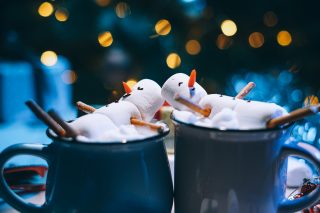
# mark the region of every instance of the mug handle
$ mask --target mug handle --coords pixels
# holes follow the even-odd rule
[[[4,177],[4,168],[7,161],[13,157],[17,155],[31,155],[40,157],[48,162],[48,156],[45,151],[48,145],[36,144],[17,144],[9,147],[4,150],[0,155],[0,169],[1,173],[0,178],[0,194],[3,199],[18,210],[22,212],[29,212],[40,213],[45,212],[46,203],[40,206],[27,202],[12,191],[6,181]]]
[[[319,171],[320,167],[320,151],[316,148],[313,146],[306,143],[300,142],[296,143],[290,142],[290,144],[284,144],[282,150],[282,154],[284,157],[293,156],[291,155],[296,156],[304,158],[308,160],[315,165],[318,171]],[[293,200],[288,200],[286,199],[282,201],[278,209],[279,212],[294,212],[299,211],[305,208],[307,208],[314,204],[319,198],[320,200],[320,187],[315,187],[317,188],[310,193],[300,198]]]

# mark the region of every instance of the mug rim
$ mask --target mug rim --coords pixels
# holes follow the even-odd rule
[[[55,142],[56,141],[60,143],[63,142],[69,144],[89,145],[119,145],[136,144],[149,142],[156,141],[156,143],[159,139],[163,138],[169,134],[170,130],[169,128],[164,131],[153,136],[141,139],[129,140],[128,140],[124,143],[120,141],[114,141],[106,142],[108,141],[100,142],[93,141],[87,142],[77,140],[74,138],[69,139],[71,138],[60,137],[53,134],[51,129],[49,128],[47,128],[46,133],[47,136]]]
[[[200,129],[208,131],[218,132],[233,133],[253,133],[268,132],[275,131],[286,130],[293,126],[295,122],[293,122],[286,124],[281,127],[268,128],[260,129],[243,129],[245,130],[237,129],[227,129],[223,130],[218,128],[213,127],[199,126],[191,123],[187,123],[176,119],[172,112],[170,116],[171,120],[181,125],[184,125],[193,128]]]

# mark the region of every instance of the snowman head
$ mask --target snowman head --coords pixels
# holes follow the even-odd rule
[[[148,121],[152,120],[155,114],[163,104],[164,100],[162,96],[161,95],[161,87],[155,82],[149,79],[144,79],[137,82],[137,83],[132,89],[125,83],[123,83],[126,94],[124,94],[120,100],[121,101],[127,101],[132,103],[137,107],[141,114],[143,120]]]
[[[181,97],[188,99],[194,103],[198,103],[202,97],[203,97],[208,94],[207,93],[197,82],[196,84],[196,72],[194,69],[189,76],[183,73],[179,73],[175,74],[168,79],[164,84],[162,87],[161,93],[165,100],[176,109],[180,110],[191,111],[189,108],[180,103],[175,100],[175,98],[178,94]]]

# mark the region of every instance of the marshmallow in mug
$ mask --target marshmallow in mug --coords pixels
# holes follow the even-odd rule
[[[131,118],[141,119],[141,114],[137,107],[133,104],[127,101],[121,101],[117,102],[114,102],[98,109],[93,112],[93,114],[99,114],[103,115],[108,118],[117,126],[123,125],[127,125],[131,124]]]
[[[182,111],[176,110],[173,111],[173,117],[178,120],[187,123],[210,128],[216,128],[225,130],[226,129],[239,129],[239,124],[238,119],[235,112],[232,110],[228,108],[224,108],[219,112],[215,114],[216,115],[211,118],[206,118],[202,116],[186,111]]]
[[[121,98],[119,103],[123,101],[126,101],[131,103],[135,105],[138,109],[140,113],[143,120],[148,122],[151,121],[155,114],[163,104],[164,100],[162,96],[161,95],[161,87],[155,82],[149,79],[143,79],[136,83],[132,89],[130,93],[127,93]]]
[[[238,119],[240,128],[241,129],[245,130],[246,129],[261,129],[266,128],[267,122],[272,119],[278,117],[288,114],[288,112],[282,107],[273,103],[269,103],[256,101],[242,101],[244,102],[240,102],[235,106],[234,110],[237,114]]]
[[[199,103],[200,106],[204,108],[210,108],[211,110],[211,114],[210,112],[209,118],[213,118],[215,115],[221,111],[226,108],[233,110],[236,106],[239,103],[244,102],[244,100],[235,98],[235,97],[228,96],[217,94],[209,94],[201,99]]]
[[[79,132],[81,136],[85,138],[89,138],[93,140],[97,138],[101,135],[101,133],[107,130],[113,130],[117,129],[116,125],[107,117],[104,115],[98,113],[94,113],[92,114],[88,114],[80,117],[70,123],[70,126]]]
[[[183,73],[177,73],[172,76],[164,83],[162,87],[161,92],[162,95],[169,104],[173,107],[178,110],[191,111],[189,108],[182,104],[176,101],[175,98],[178,95],[189,100],[194,103],[199,103],[200,99],[207,95],[207,93],[202,86],[201,86],[196,82],[195,81],[191,88],[189,87],[189,83],[190,77],[187,75]]]

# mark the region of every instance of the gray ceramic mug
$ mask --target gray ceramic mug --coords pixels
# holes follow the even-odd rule
[[[299,143],[289,142],[292,124],[282,128],[246,131],[234,130],[229,130],[225,131],[216,129],[195,126],[178,121],[173,118],[175,126],[175,158],[174,191],[175,213],[257,213],[290,212],[298,211],[311,205],[320,198],[320,186],[311,193],[297,200],[289,200],[285,199],[287,158],[290,154],[302,157],[309,160],[320,169],[320,152],[312,146],[304,143]]]
[[[168,134],[168,131],[147,139],[132,141],[125,143],[85,143],[74,141],[70,141],[54,136],[47,130],[48,136],[54,140],[50,145],[34,144],[20,144],[11,146],[4,150],[0,155],[0,167],[1,171],[0,182],[0,194],[3,199],[19,211],[35,213],[40,212],[69,212],[122,213],[171,213],[173,198],[173,189],[169,165],[163,141],[164,136]],[[20,154],[25,154],[37,156],[43,158],[48,162],[49,168],[47,177],[46,192],[46,201],[42,206],[38,206],[25,201],[14,193],[9,187],[4,179],[3,172],[5,163],[11,158]]]

